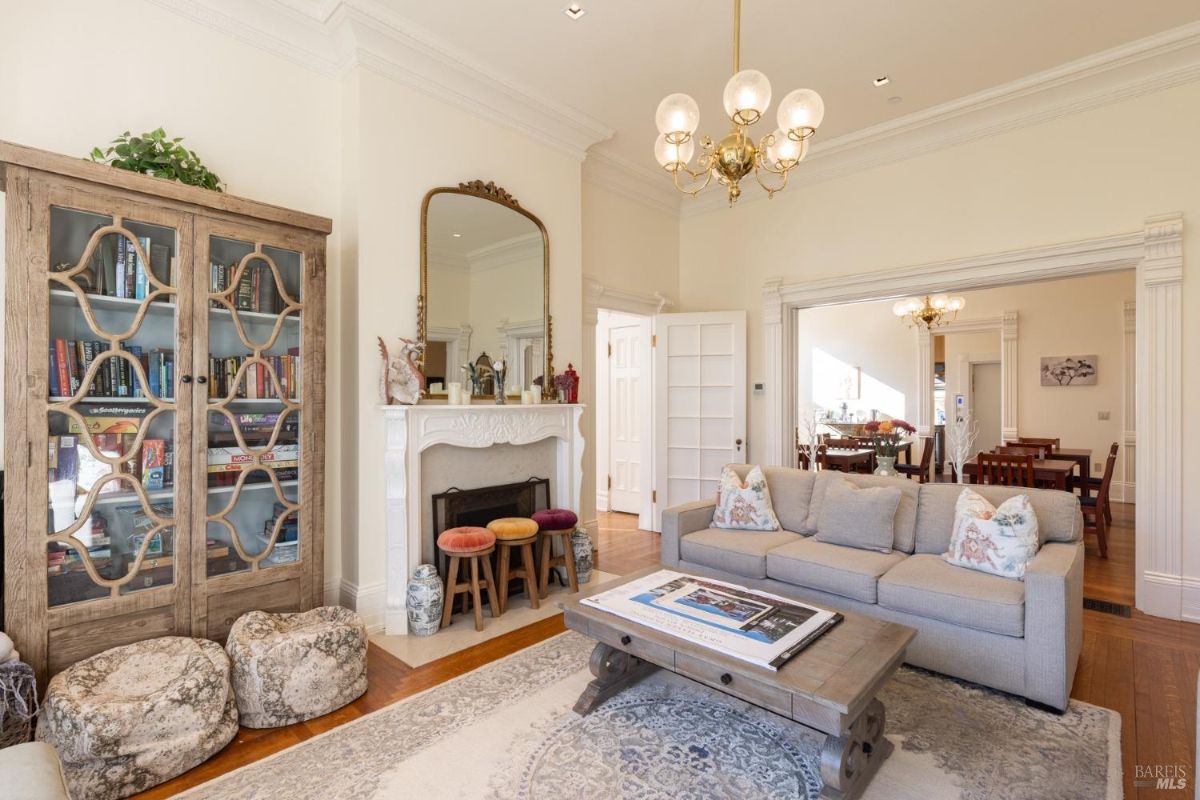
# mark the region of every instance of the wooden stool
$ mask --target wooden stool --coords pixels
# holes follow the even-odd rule
[[[495,550],[496,539],[494,534],[485,528],[471,527],[461,527],[445,530],[438,538],[437,544],[440,550],[451,559],[447,574],[447,586],[441,628],[450,626],[454,600],[460,592],[473,601],[476,631],[483,631],[482,605],[479,574],[481,567],[493,618],[499,617],[499,605],[489,557]],[[459,587],[459,572],[464,560],[469,563],[469,582]]]
[[[548,596],[549,572],[552,566],[563,565],[567,572],[570,591],[576,594],[579,590],[571,536],[578,521],[575,513],[565,509],[549,509],[533,513],[533,520],[539,525],[541,540],[540,576],[541,598]],[[553,542],[560,537],[563,545],[563,556],[552,555]]]
[[[536,571],[534,567],[533,544],[537,540],[538,524],[529,518],[510,517],[494,520],[488,524],[488,529],[496,536],[497,544],[500,548],[498,574],[500,614],[507,610],[509,586],[510,581],[517,578],[524,578],[527,596],[533,609],[539,608],[539,586]],[[514,548],[519,548],[522,565],[514,569],[510,567],[511,555]]]

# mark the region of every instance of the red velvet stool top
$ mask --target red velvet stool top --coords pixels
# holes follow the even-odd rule
[[[552,508],[535,512],[532,517],[541,530],[563,530],[573,528],[578,522],[577,516],[572,510]]]
[[[487,548],[495,545],[496,539],[495,534],[486,528],[466,526],[447,529],[438,536],[437,545],[442,551],[450,554],[471,552]]]

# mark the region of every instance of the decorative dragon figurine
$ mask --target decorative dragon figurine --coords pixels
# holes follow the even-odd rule
[[[400,338],[399,352],[395,355],[391,355],[382,337],[378,337],[378,343],[383,362],[380,381],[380,398],[387,404],[416,405],[425,392],[426,386],[426,379],[417,364],[424,350],[424,344],[408,339]]]

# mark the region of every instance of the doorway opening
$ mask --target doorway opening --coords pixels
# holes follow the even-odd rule
[[[652,317],[600,308],[597,313],[596,344],[596,390],[597,510],[601,512],[618,512],[637,516],[639,528],[650,529],[652,517],[653,457],[652,348]]]

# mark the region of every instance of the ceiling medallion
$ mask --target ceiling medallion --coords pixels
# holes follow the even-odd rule
[[[947,324],[955,319],[958,312],[966,305],[963,297],[940,294],[921,298],[912,297],[897,301],[893,306],[893,313],[911,327],[923,326],[928,329]]]
[[[741,0],[734,0],[733,75],[723,91],[724,108],[732,123],[731,132],[718,143],[706,135],[700,141],[702,151],[695,168],[689,167],[695,148],[694,136],[699,120],[699,106],[691,96],[681,93],[670,94],[659,103],[655,119],[660,134],[654,148],[656,159],[672,176],[676,188],[693,197],[708,187],[714,177],[727,188],[730,207],[741,194],[740,181],[751,172],[770,197],[786,187],[789,172],[803,160],[807,153],[809,140],[823,120],[824,104],[819,94],[811,89],[797,89],[786,95],[777,109],[777,129],[755,143],[746,130],[761,119],[770,104],[771,86],[766,76],[755,69],[740,70],[740,30]],[[777,177],[764,180],[763,172]]]

